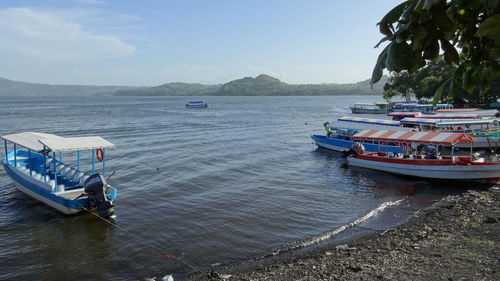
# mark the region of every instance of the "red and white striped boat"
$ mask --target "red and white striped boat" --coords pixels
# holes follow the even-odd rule
[[[469,156],[453,156],[453,148],[451,156],[439,156],[439,153],[429,156],[419,155],[412,149],[412,144],[426,144],[436,146],[437,151],[440,146],[451,147],[458,143],[473,143],[475,139],[463,133],[421,132],[416,132],[385,130],[364,130],[353,136],[353,140],[370,140],[382,145],[387,142],[398,143],[402,146],[404,152],[400,154],[396,154],[381,152],[369,152],[347,157],[349,165],[383,171],[396,174],[437,179],[464,180],[487,182],[497,182],[500,178],[500,162],[485,162],[484,159],[473,160],[472,154]]]

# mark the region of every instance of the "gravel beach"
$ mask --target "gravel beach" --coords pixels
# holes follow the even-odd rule
[[[500,280],[500,187],[494,186],[487,189],[471,189],[458,196],[450,196],[436,203],[431,207],[418,212],[407,222],[394,228],[381,231],[346,241],[341,242],[337,245],[321,246],[304,253],[279,255],[275,257],[236,266],[215,269],[220,275],[213,273],[206,273],[190,276],[182,280],[221,280],[221,275],[230,281],[271,280],[441,280]]]

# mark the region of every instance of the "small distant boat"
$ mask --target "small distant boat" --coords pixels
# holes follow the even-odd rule
[[[187,103],[186,104],[186,108],[207,108],[208,106],[208,104],[204,101],[191,101]]]
[[[364,130],[353,136],[353,141],[372,141],[376,143],[387,142],[399,143],[403,148],[403,152],[398,154],[390,153],[382,150],[378,152],[365,152],[360,144],[354,145],[351,151],[352,155],[347,158],[349,165],[377,170],[396,174],[437,179],[459,180],[489,182],[497,182],[500,178],[500,162],[498,162],[498,157],[493,161],[488,161],[484,158],[475,158],[471,151],[470,156],[453,156],[454,146],[458,143],[466,143],[473,144],[475,139],[463,133],[421,132],[392,131],[390,130]],[[412,148],[414,145],[426,144],[435,146],[434,153],[426,153],[425,155]],[[439,152],[440,147],[449,147],[452,155],[441,156]]]
[[[88,137],[78,137],[66,138],[51,134],[32,132],[16,133],[0,137],[4,140],[5,157],[2,162],[5,170],[15,183],[17,188],[24,193],[65,214],[75,214],[85,210],[97,212],[99,216],[106,218],[114,218],[113,200],[117,197],[117,190],[107,184],[105,178],[106,149],[116,147],[112,143],[98,136]],[[80,151],[91,151],[91,169],[88,173],[83,170],[80,162],[81,156]],[[63,152],[76,152],[76,168],[63,162]],[[102,163],[102,173],[96,173],[96,159]],[[9,153],[9,148],[13,143],[13,148]]]
[[[385,114],[389,112],[389,104],[384,102],[379,102],[375,103],[357,103],[352,107],[350,107],[352,113],[361,114]]]

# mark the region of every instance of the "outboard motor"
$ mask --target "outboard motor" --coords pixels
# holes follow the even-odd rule
[[[106,197],[105,190],[107,185],[100,172],[89,177],[83,184],[84,190],[88,195],[88,204],[87,208],[92,211],[96,210],[99,215],[104,218],[114,217],[114,211],[112,203]]]
[[[362,154],[365,152],[365,148],[361,143],[357,142],[351,146],[350,150],[342,152],[342,156],[347,157],[351,155],[357,156],[356,155]]]
[[[356,156],[358,154],[351,148],[348,150],[346,150],[342,151],[342,156],[346,158],[352,155]]]

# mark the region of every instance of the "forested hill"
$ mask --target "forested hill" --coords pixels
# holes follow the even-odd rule
[[[288,96],[295,96],[302,95],[306,96],[311,95],[382,95],[384,82],[383,81],[375,85],[373,89],[370,88],[369,80],[362,81],[357,83],[347,84],[288,84],[270,76],[262,74],[255,78],[247,77],[229,82],[221,86],[216,95],[234,95],[267,96],[271,95]]]
[[[193,96],[214,95],[219,89],[221,85],[208,85],[192,83],[185,83],[178,82],[174,83],[168,83],[153,87],[130,89],[125,89],[116,91],[111,95],[118,96],[179,96],[184,95],[189,96]]]
[[[45,84],[22,82],[0,78],[0,96],[85,96],[102,95],[125,96],[211,96],[215,95],[224,96],[277,96],[320,95],[382,95],[386,77],[384,76],[382,81],[374,85],[372,90],[369,84],[369,80],[362,81],[357,83],[343,84],[288,84],[268,75],[262,74],[254,78],[248,77],[231,81],[221,85],[210,85],[190,83],[169,83],[151,87],[109,86],[58,85]]]
[[[203,96],[217,95],[220,96],[277,96],[320,95],[382,95],[386,77],[384,76],[382,81],[374,85],[373,89],[370,88],[369,79],[361,82],[345,84],[288,84],[268,75],[262,74],[255,78],[247,77],[229,82],[222,85],[211,85],[178,83],[169,83],[154,87],[116,91],[113,95],[126,96],[163,96],[180,95]]]
[[[73,85],[56,85],[33,83],[15,81],[7,79],[0,78],[0,96],[93,96],[97,94],[104,94],[114,92],[121,89],[132,89],[138,87],[118,86],[95,86]]]

